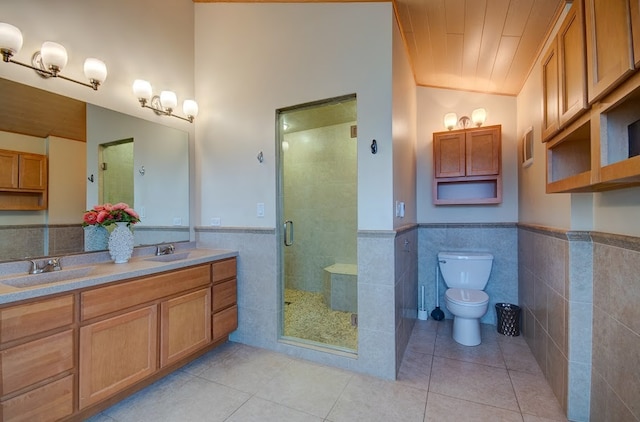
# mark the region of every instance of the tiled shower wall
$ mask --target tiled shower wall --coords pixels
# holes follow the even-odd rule
[[[239,327],[231,336],[232,340],[246,344],[266,348],[317,362],[353,370],[388,379],[394,379],[400,362],[396,358],[403,353],[409,333],[415,318],[415,291],[417,268],[417,228],[411,227],[398,231],[362,231],[358,233],[358,347],[357,356],[341,353],[329,353],[285,342],[279,341],[281,318],[280,312],[281,292],[278,259],[278,245],[282,237],[272,229],[254,229],[197,227],[196,239],[200,246],[235,250],[239,251],[238,262],[238,293]],[[409,241],[409,252],[404,248],[405,239]]]
[[[591,382],[591,421],[640,421],[640,238],[598,233],[592,233],[593,245],[593,350]]]

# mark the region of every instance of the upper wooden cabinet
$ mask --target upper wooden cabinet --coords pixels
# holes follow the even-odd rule
[[[0,150],[0,210],[41,210],[47,208],[47,156],[7,150]]]
[[[586,0],[585,7],[585,18],[587,43],[588,99],[591,104],[613,89],[620,82],[631,74],[634,69],[633,47],[631,23],[631,4],[635,0]]]
[[[501,202],[501,125],[445,132],[434,133],[433,137],[434,153],[434,204],[466,204],[497,203]]]
[[[542,60],[543,100],[542,140],[547,141],[560,130],[579,117],[588,107],[587,98],[585,56],[584,16],[582,0],[575,0],[572,5],[559,30],[557,35],[552,41]]]

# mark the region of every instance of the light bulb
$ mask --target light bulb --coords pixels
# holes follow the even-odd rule
[[[457,124],[458,119],[456,113],[446,113],[444,117],[444,125],[448,130],[452,130]]]
[[[0,49],[4,54],[5,52],[10,56],[18,53],[22,47],[23,43],[23,38],[20,30],[16,27],[7,23],[0,22]]]
[[[84,63],[84,69],[85,77],[91,81],[95,81],[99,84],[103,83],[107,76],[107,69],[105,63],[98,59],[94,58],[87,58]]]
[[[172,91],[161,91],[160,97],[160,101],[162,105],[167,111],[175,109],[177,105],[177,98],[176,94]]]
[[[41,58],[46,70],[53,72],[54,74],[62,70],[67,65],[68,56],[65,48],[60,44],[48,41],[42,44],[41,51]]]
[[[133,84],[133,91],[136,98],[145,100],[150,101],[152,94],[152,88],[150,83],[146,80],[136,79]]]

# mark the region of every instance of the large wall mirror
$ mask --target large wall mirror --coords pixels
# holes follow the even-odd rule
[[[134,235],[137,245],[184,241],[189,241],[189,172],[188,133],[183,131],[61,96],[0,78],[0,89],[3,93],[0,99],[0,149],[47,155],[49,166],[49,198],[47,210],[38,211],[20,211],[0,210],[0,261],[21,260],[26,258],[76,253],[85,251],[83,230],[81,226],[83,212],[94,205],[105,202],[128,202],[141,216],[141,222],[134,226]]]

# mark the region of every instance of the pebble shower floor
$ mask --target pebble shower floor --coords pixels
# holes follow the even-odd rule
[[[351,325],[351,312],[332,311],[325,305],[323,294],[292,289],[285,289],[285,322],[284,335],[288,337],[300,338],[332,346],[336,346],[352,350],[357,350],[357,327]]]

